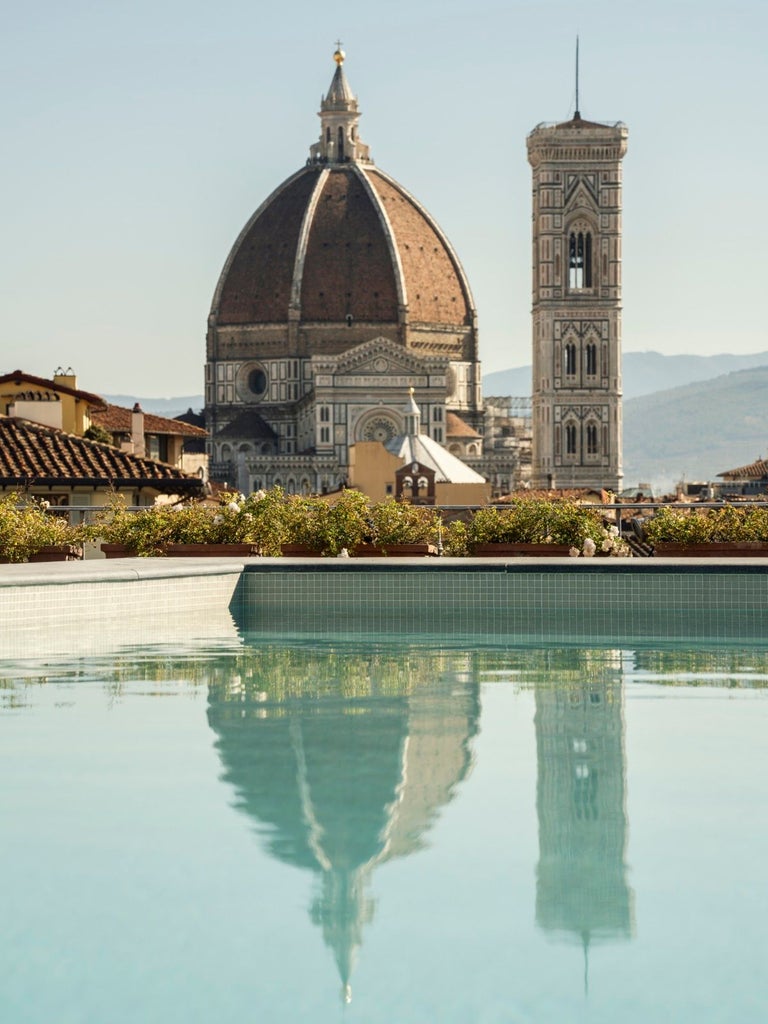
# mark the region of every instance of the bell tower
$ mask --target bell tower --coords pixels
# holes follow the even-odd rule
[[[621,162],[626,152],[628,131],[623,123],[606,124],[583,120],[579,111],[577,85],[577,109],[569,122],[537,125],[526,139],[533,180],[532,242],[533,412],[532,486],[537,487],[599,487],[618,492],[622,486],[621,343]]]

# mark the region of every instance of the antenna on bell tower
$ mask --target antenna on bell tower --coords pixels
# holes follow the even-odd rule
[[[579,90],[579,37],[577,34],[576,41],[575,74],[575,108],[574,119],[580,119]]]

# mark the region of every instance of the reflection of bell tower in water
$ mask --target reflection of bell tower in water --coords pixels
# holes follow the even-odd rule
[[[423,845],[423,836],[471,766],[470,740],[476,732],[479,713],[477,685],[451,679],[450,695],[440,686],[441,659],[418,652],[322,660],[308,651],[263,648],[253,663],[253,674],[232,687],[230,679],[210,687],[208,715],[227,780],[237,790],[238,807],[260,824],[268,851],[279,860],[315,872],[318,882],[309,914],[333,952],[342,983],[345,1002],[351,999],[351,977],[356,951],[362,945],[363,926],[372,920],[375,903],[368,890],[374,866],[416,851]],[[290,694],[274,682],[280,678],[290,680]],[[329,679],[318,678],[318,672],[330,673]]]
[[[555,685],[537,686],[535,723],[538,761],[537,808],[539,827],[539,857],[537,877],[536,922],[545,931],[581,941],[586,957],[591,942],[631,938],[634,928],[634,896],[627,883],[625,858],[628,824],[626,812],[623,683],[618,665],[581,663],[574,679],[558,679]]]

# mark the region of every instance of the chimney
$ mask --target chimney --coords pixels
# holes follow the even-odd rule
[[[74,371],[71,367],[64,369],[60,366],[54,371],[53,380],[55,384],[77,390],[77,377]]]
[[[131,440],[133,448],[133,454],[140,457],[145,457],[144,413],[137,401],[133,408],[131,416]]]

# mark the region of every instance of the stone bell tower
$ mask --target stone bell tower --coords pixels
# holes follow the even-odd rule
[[[621,341],[621,162],[626,152],[628,131],[623,123],[606,124],[584,120],[577,108],[571,121],[536,126],[526,140],[533,178],[532,253],[533,379],[533,447],[532,483],[534,487],[600,487],[618,492],[622,486]]]

